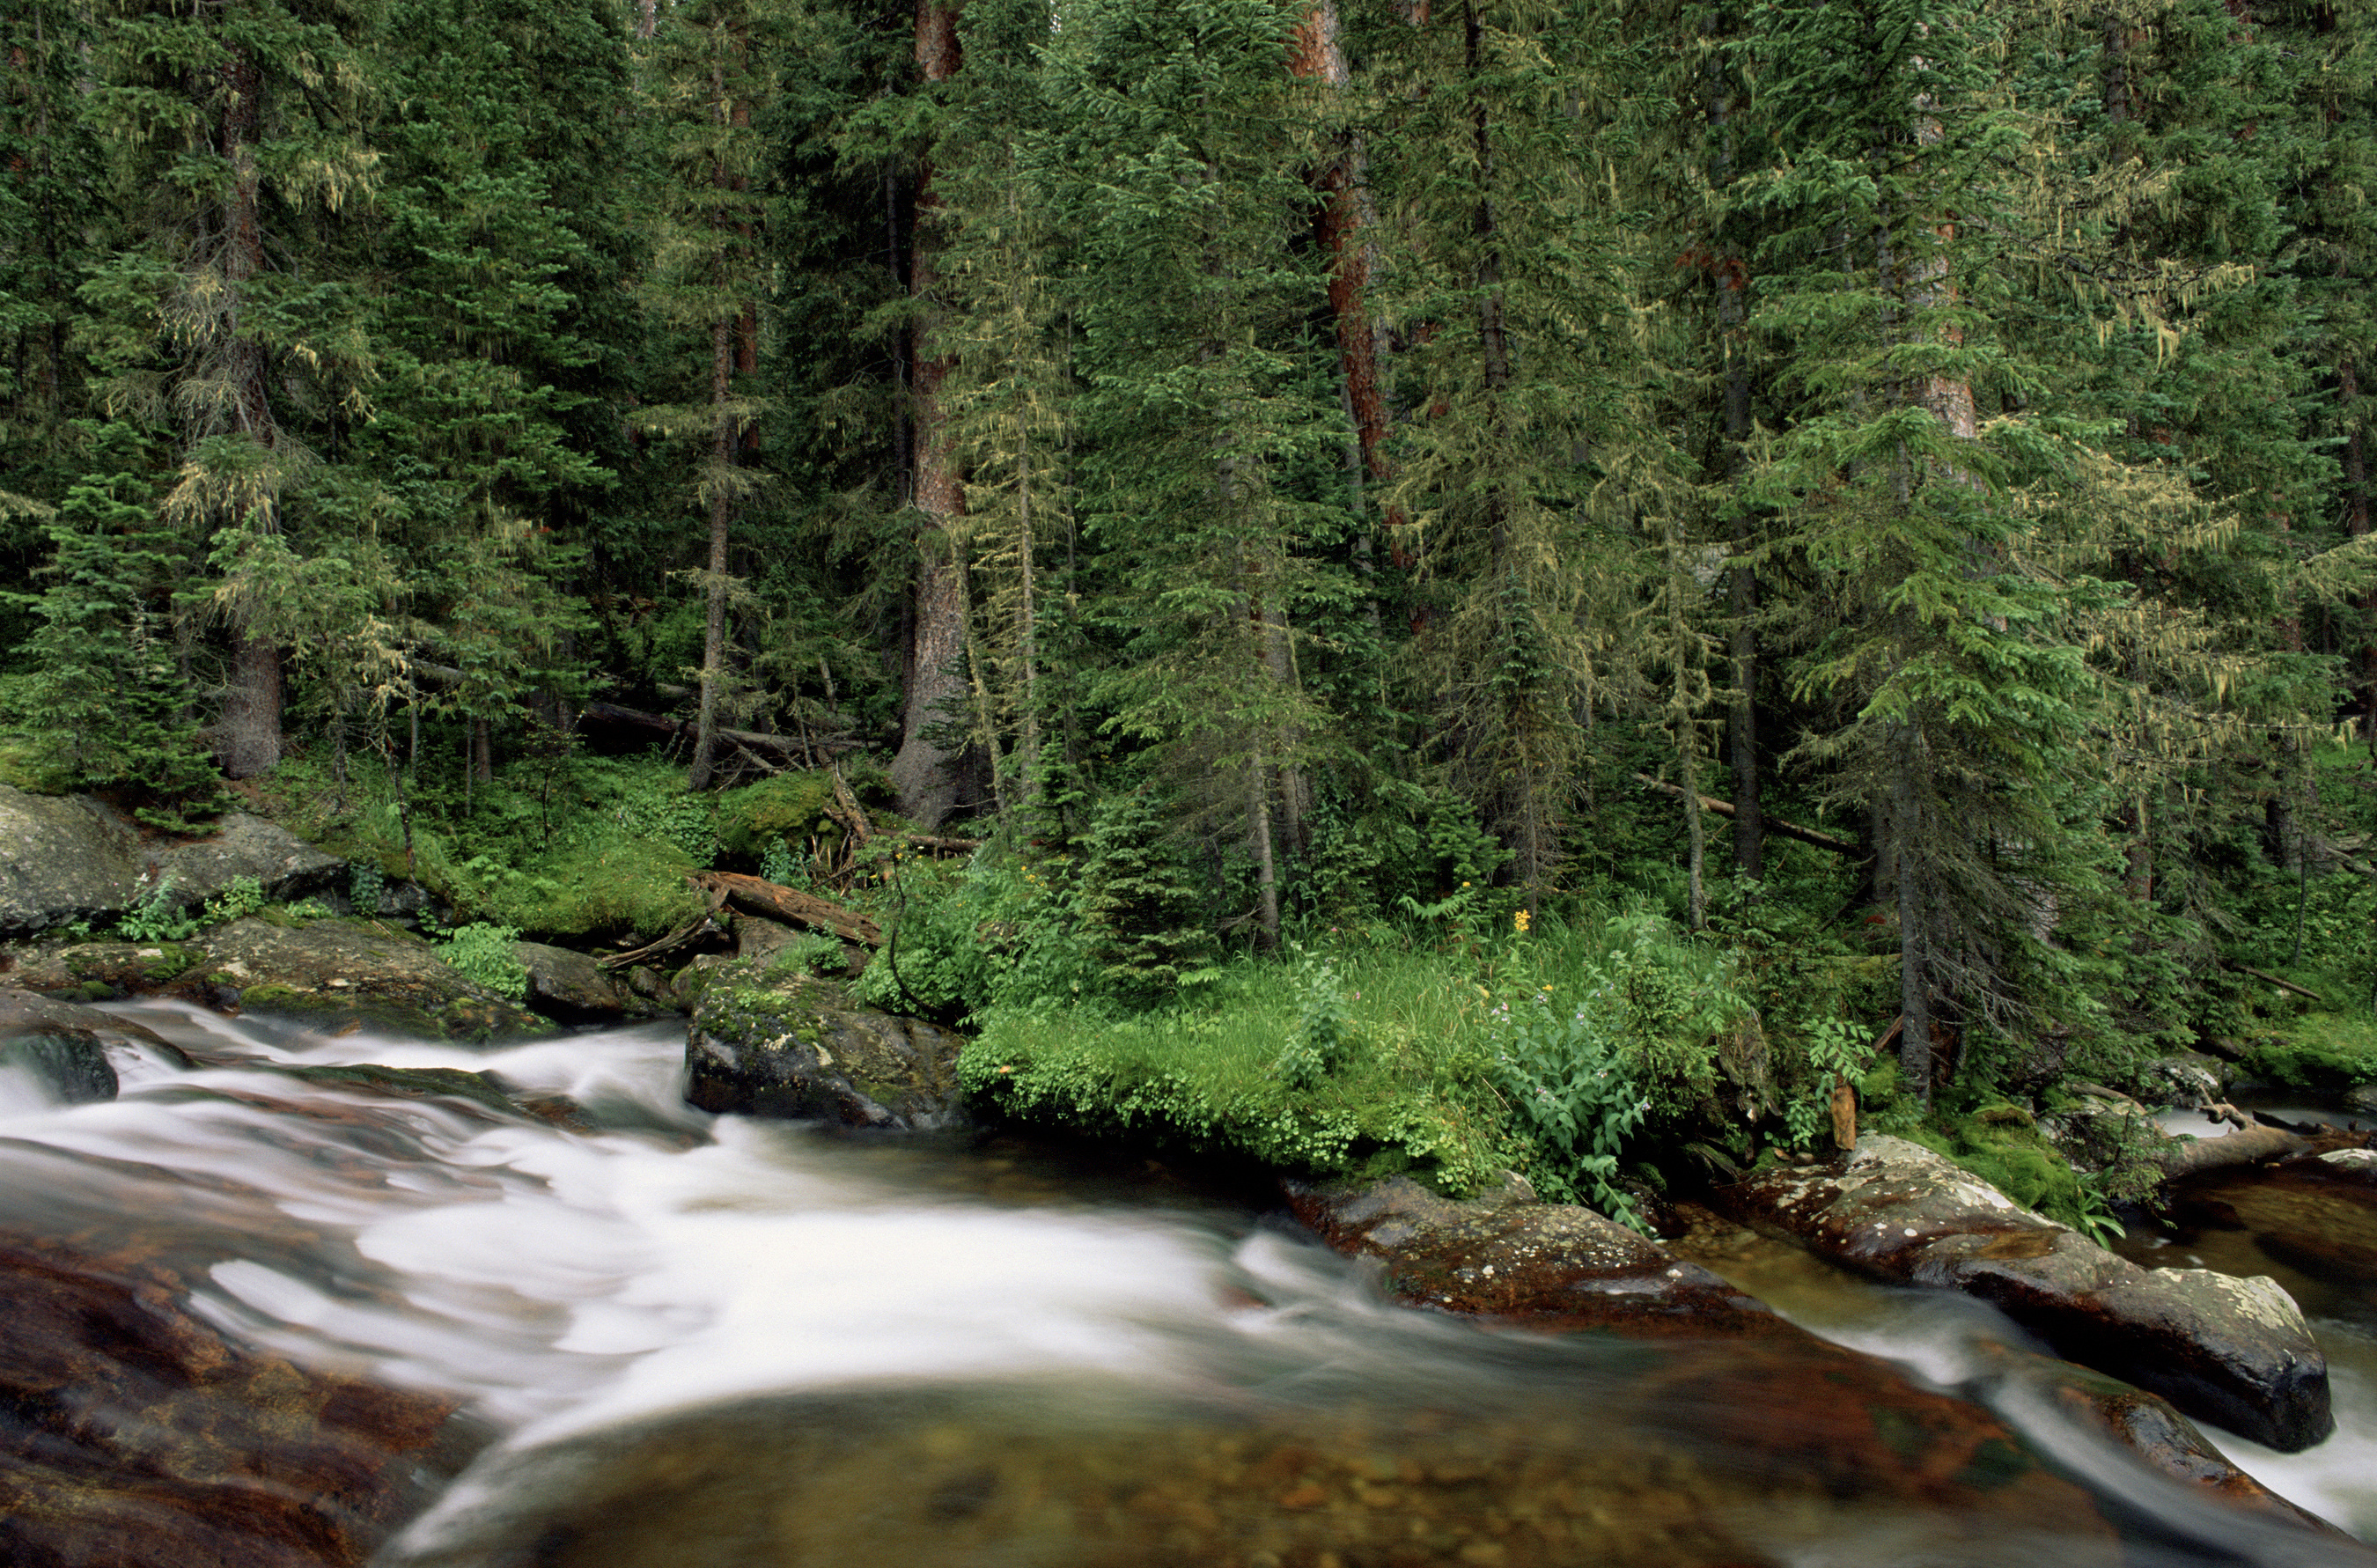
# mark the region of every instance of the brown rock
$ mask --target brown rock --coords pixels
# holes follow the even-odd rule
[[[1294,1215],[1341,1253],[1383,1261],[1389,1292],[1401,1301],[1458,1313],[1521,1319],[1550,1325],[1710,1330],[1774,1325],[1770,1311],[1710,1273],[1587,1208],[1542,1203],[1523,1179],[1511,1175],[1502,1190],[1463,1203],[1448,1200],[1401,1176],[1369,1186],[1284,1184]]]
[[[2237,1278],[2206,1270],[2144,1269],[2026,1210],[1927,1148],[1895,1138],[1868,1134],[1851,1156],[1816,1167],[1762,1172],[1718,1194],[1728,1210],[1746,1222],[1788,1235],[1823,1257],[1891,1283],[1959,1290],[1989,1302],[2049,1342],[2059,1355],[2162,1394],[2180,1409],[2283,1451],[2299,1452],[2334,1430],[2325,1359],[2291,1298],[2268,1277]]]
[[[316,1373],[237,1348],[179,1304],[180,1282],[168,1267],[130,1255],[84,1256],[46,1239],[0,1235],[0,1318],[9,1325],[0,1359],[0,1560],[25,1568],[89,1564],[123,1568],[337,1568],[359,1564],[484,1442],[444,1400]]]

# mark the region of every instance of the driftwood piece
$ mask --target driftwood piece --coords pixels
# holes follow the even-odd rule
[[[1770,817],[1763,819],[1764,831],[1834,853],[1854,857],[1862,857],[1866,852],[1856,843]],[[1688,793],[1680,786],[1648,774],[1639,772],[1634,775],[1639,782],[1681,800]],[[1737,814],[1732,803],[1699,795],[1697,800],[1702,809],[1730,819]]]
[[[2180,1141],[2166,1146],[2156,1156],[2166,1178],[2172,1179],[2232,1166],[2283,1158],[2307,1151],[2310,1142],[2298,1135],[2277,1128],[2257,1126],[2214,1138]]]
[[[901,842],[926,849],[956,853],[970,853],[980,848],[985,841],[981,840],[909,832],[898,835]]]
[[[822,931],[870,948],[882,946],[883,937],[878,926],[866,917],[816,896],[747,875],[722,871],[693,874],[688,880],[696,887],[723,897],[725,901],[748,913]]]

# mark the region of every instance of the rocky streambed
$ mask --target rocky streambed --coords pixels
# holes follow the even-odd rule
[[[1801,1330],[1728,1275],[1724,1248],[1666,1247],[1581,1209],[1541,1203],[1522,1181],[1461,1204],[1402,1180],[1368,1187],[1284,1186],[1276,1217],[1355,1262],[1361,1293],[1534,1341],[1689,1346],[1660,1395],[1684,1409],[1723,1389],[1725,1462],[1798,1476],[1973,1519],[1976,1489],[2019,1503],[1985,1529],[2016,1533],[2024,1508],[2083,1509],[2113,1541],[2132,1503],[2048,1502],[2076,1463],[2040,1433],[2142,1457],[2170,1488],[2300,1542],[2335,1534],[2236,1468],[2191,1417],[2282,1451],[2318,1445],[2334,1427],[2326,1359],[2288,1293],[2250,1272],[2141,1267],[2037,1217],[1916,1145],[1869,1136],[1838,1158],[1771,1167],[1714,1194],[1706,1227],[1769,1237],[1879,1282],[1989,1304],[2002,1328],[1961,1335],[1960,1372],[1931,1383]],[[288,1142],[282,1117],[378,1140],[416,1115],[562,1141],[654,1135],[682,1153],[756,1117],[947,1140],[967,1125],[950,1031],[853,1007],[840,987],[782,964],[790,933],[763,918],[721,912],[706,955],[671,978],[520,943],[529,1006],[466,979],[419,938],[384,920],[241,918],[165,943],[18,940],[0,956],[0,1087],[54,1114],[190,1095],[264,1118],[267,1142]],[[322,1308],[207,1310],[214,1270],[86,1215],[78,1226],[5,1237],[9,1297],[25,1323],[105,1325],[78,1347],[45,1325],[8,1366],[10,1407],[33,1412],[0,1501],[17,1562],[72,1562],[110,1497],[156,1521],[159,1542],[253,1537],[253,1562],[361,1562],[505,1423],[456,1375],[396,1374],[348,1335],[321,1339]],[[1067,1534],[1212,1561],[1334,1553],[1407,1530],[1418,1561],[1582,1561],[1575,1541],[1664,1541],[1674,1561],[1755,1561],[1756,1551],[1725,1528],[1593,1530],[1576,1520],[1523,1538],[1428,1521],[1515,1507],[1511,1492],[1429,1479],[1462,1467],[1421,1448],[1364,1459],[1354,1433],[1392,1417],[1216,1414],[1195,1399],[1152,1445],[1111,1432],[1087,1441],[1128,1473],[1182,1466],[1205,1479],[1149,1494],[1137,1523]],[[2376,1159],[2327,1155],[2199,1178],[2188,1200],[2214,1222],[2258,1228],[2273,1252],[2359,1281],[2373,1274]],[[591,1112],[553,1065],[588,1050],[564,1031],[671,1009],[688,1015],[659,1095]],[[927,1503],[974,1531],[1021,1529],[1079,1437],[1053,1429],[1007,1444],[975,1414],[962,1444],[1000,1477],[973,1502]],[[195,890],[274,870],[284,894],[327,886],[331,870],[263,823],[234,823],[222,846],[167,852]],[[680,1458],[592,1460],[609,1499],[538,1539],[605,1540],[618,1512],[719,1439],[679,1430],[674,1418],[634,1440]],[[774,1403],[725,1422],[811,1423],[832,1403],[744,1389]],[[107,911],[99,895],[15,888],[0,909]],[[93,862],[126,901],[165,874],[136,854]],[[1549,1494],[1574,1495],[1598,1464],[1576,1438]],[[180,999],[193,1010],[166,1015],[87,1004],[136,994]],[[1659,1427],[1655,1399],[1603,1392],[1635,1430]],[[1276,1289],[1228,1287],[1220,1299],[1277,1312]],[[163,1434],[161,1457],[122,1447],[128,1432]],[[294,1354],[267,1354],[264,1343],[296,1322]],[[1230,1510],[1272,1520],[1244,1544]],[[374,1149],[384,1182],[419,1184]],[[285,1454],[254,1435],[257,1420],[289,1438]],[[538,1561],[591,1561],[574,1545]]]

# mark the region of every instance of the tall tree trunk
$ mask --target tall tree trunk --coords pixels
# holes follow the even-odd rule
[[[1356,568],[1368,584],[1373,574],[1373,551],[1364,496],[1367,488],[1383,490],[1392,474],[1386,450],[1390,420],[1380,374],[1382,331],[1371,316],[1368,294],[1379,258],[1373,233],[1377,219],[1361,132],[1341,132],[1334,153],[1315,177],[1321,199],[1317,216],[1318,238],[1332,258],[1328,292],[1340,361],[1342,394],[1355,440],[1348,469],[1358,528],[1353,546]],[[1349,90],[1352,76],[1344,52],[1336,0],[1314,0],[1300,22],[1291,46],[1291,68],[1296,76],[1317,81],[1337,95]],[[1404,525],[1400,509],[1391,507],[1383,519],[1392,534]],[[1368,613],[1375,623],[1379,608],[1372,599]]]
[[[939,825],[958,802],[958,784],[951,772],[958,754],[938,738],[962,710],[966,693],[962,666],[965,640],[963,587],[954,575],[961,569],[943,537],[963,512],[962,486],[939,393],[953,362],[931,348],[929,317],[916,326],[911,357],[914,417],[914,506],[922,514],[912,630],[907,657],[902,741],[890,772],[903,814],[928,833]],[[954,78],[962,61],[955,26],[959,6],[949,0],[918,0],[915,15],[915,57],[926,83],[938,85]],[[938,206],[929,164],[919,174],[911,251],[911,295],[928,302],[936,281],[929,223]]]
[[[269,400],[266,355],[261,342],[246,330],[242,316],[246,288],[264,265],[264,247],[257,143],[260,120],[261,73],[252,57],[237,50],[219,71],[225,102],[220,127],[221,151],[232,173],[232,187],[222,219],[219,266],[225,293],[221,329],[231,426],[269,450],[278,445],[278,431]],[[237,643],[225,699],[218,745],[224,772],[233,778],[250,778],[277,765],[282,749],[280,651],[244,622],[233,628]],[[267,532],[278,532],[278,507],[268,499],[259,521]]]
[[[1737,559],[1727,571],[1730,622],[1727,636],[1732,690],[1726,713],[1726,740],[1733,805],[1732,852],[1735,873],[1752,880],[1762,880],[1764,831],[1758,738],[1758,592],[1755,569],[1740,557],[1752,543],[1756,526],[1749,509],[1736,500],[1729,535]],[[1747,265],[1738,256],[1714,255],[1712,269],[1723,368],[1721,451],[1716,468],[1723,483],[1736,485],[1742,471],[1752,422],[1747,341]],[[1713,51],[1704,78],[1705,113],[1712,138],[1713,184],[1721,189],[1731,183],[1733,161],[1730,96],[1721,56]],[[1713,36],[1721,30],[1721,13],[1712,9],[1702,30]]]
[[[711,460],[714,469],[710,496],[705,636],[695,752],[687,786],[696,791],[709,788],[714,770],[720,689],[723,683],[726,628],[728,550],[731,499],[724,477],[735,460],[735,420],[729,405],[735,365],[735,319],[722,315],[712,325],[713,359],[711,379],[713,412]]]

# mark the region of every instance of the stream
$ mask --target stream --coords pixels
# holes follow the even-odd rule
[[[1857,1359],[1783,1335],[1731,1341],[1504,1333],[1387,1304],[1374,1277],[1277,1219],[1164,1172],[998,1139],[890,1140],[694,1112],[678,1098],[683,1025],[660,1023],[481,1051],[359,1033],[334,1037],[154,1001],[121,1008],[206,1064],[119,1054],[116,1100],[62,1108],[0,1075],[0,1212],[18,1233],[139,1236],[187,1287],[183,1305],[235,1341],[298,1365],[457,1401],[484,1445],[374,1560],[382,1568],[821,1568],[825,1565],[1231,1564],[1237,1568],[1362,1568],[1362,1564],[1579,1565],[2372,1564],[2377,1553],[2227,1508],[2149,1470],[2021,1388],[1991,1387],[1989,1406],[1935,1396],[1973,1384],[1969,1346],[2022,1334],[1972,1303],[1857,1284],[1771,1244],[1704,1261]],[[2365,1539],[2377,1537],[2377,1302],[2281,1271],[2235,1237],[2177,1241],[2213,1266],[2278,1275],[2309,1311],[2333,1361],[2339,1433],[2308,1454],[2283,1457],[2213,1434],[2252,1474]],[[393,1094],[347,1066],[491,1071],[525,1104],[565,1095],[582,1114],[529,1115],[453,1095]]]

